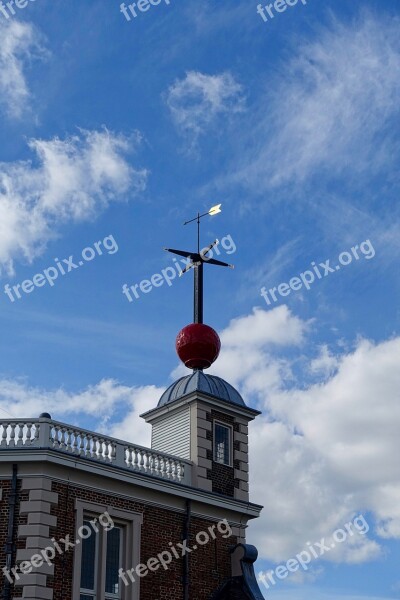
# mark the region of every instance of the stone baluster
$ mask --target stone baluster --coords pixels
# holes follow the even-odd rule
[[[171,461],[171,478],[172,480],[176,480],[177,478],[177,461],[173,459]]]
[[[26,431],[26,438],[25,445],[30,446],[32,442],[32,438],[31,440],[32,434],[32,430],[33,424],[31,423],[27,423],[26,426],[27,430]]]
[[[105,440],[104,456],[104,460],[107,462],[111,462],[110,457],[110,442],[107,440]]]
[[[2,447],[7,446],[8,427],[8,423],[2,423],[3,430],[2,433],[1,445]]]
[[[39,444],[40,426],[40,424],[39,423],[35,423],[35,432],[34,436],[33,445],[38,446]]]
[[[23,440],[24,434],[24,425],[21,423],[17,423],[16,426],[16,430],[18,431],[17,438],[16,446],[19,447],[23,446],[24,442]]]
[[[53,426],[55,427],[51,429],[50,434],[50,445],[55,448],[58,448],[59,444],[58,427],[59,426]]]
[[[10,437],[9,446],[14,447],[15,445],[15,435],[16,423],[10,423],[11,428]]]
[[[84,447],[84,443],[85,437],[83,433],[79,433],[78,435],[79,439],[79,447],[77,448],[77,452],[79,455],[80,456],[84,455],[84,451],[85,451]]]
[[[72,433],[71,429],[67,428],[65,430],[65,436],[66,440],[65,449],[67,452],[71,452],[72,450]]]
[[[166,475],[166,462],[165,457],[161,456],[160,457],[160,475],[161,477],[165,477]]]
[[[110,461],[111,463],[115,463],[117,459],[117,445],[116,443],[112,443],[110,444],[111,448]],[[120,444],[118,444],[119,449],[121,448],[123,449],[123,453],[122,460],[126,459],[125,458],[125,451],[124,447]],[[121,464],[120,466],[126,466]]]
[[[91,452],[92,436],[91,434],[87,434],[84,436],[85,452],[85,457],[89,457],[91,456]]]
[[[76,430],[72,430],[72,437],[71,452],[74,454],[78,454],[79,450],[78,449],[78,444],[79,432]]]
[[[143,450],[139,450],[140,461],[139,466],[139,470],[143,471],[145,468],[145,461],[144,454],[145,454]]]
[[[103,440],[104,439],[100,438],[98,440],[98,449],[97,456],[98,460],[104,460],[103,449]]]

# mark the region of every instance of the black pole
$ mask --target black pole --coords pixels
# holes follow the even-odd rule
[[[194,267],[194,323],[203,323],[203,263]]]
[[[189,600],[190,592],[190,569],[189,554],[190,553],[186,552],[184,557],[183,564],[183,578],[184,600]],[[187,541],[187,545],[189,548],[190,538],[190,532],[191,510],[191,501],[186,499],[186,512],[184,524],[183,537],[183,541]]]
[[[18,468],[17,464],[13,464],[12,469],[12,483],[8,501],[8,508],[9,512],[8,517],[8,527],[7,540],[5,548],[6,560],[6,568],[9,574],[13,565],[13,555],[15,551],[14,535],[17,497],[17,480]],[[5,582],[4,595],[5,600],[11,600],[11,591],[12,585],[7,578]]]
[[[201,263],[194,267],[194,323],[203,323],[203,263]],[[200,255],[200,214],[198,211],[197,218],[197,251]]]

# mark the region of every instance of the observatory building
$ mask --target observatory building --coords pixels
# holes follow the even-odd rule
[[[149,448],[60,422],[43,412],[39,418],[0,419],[0,599],[5,600],[195,600],[263,600],[254,575],[253,564],[257,557],[256,549],[246,543],[246,528],[249,520],[259,517],[262,507],[249,501],[248,425],[260,412],[247,406],[237,390],[221,378],[203,372],[218,357],[220,342],[215,330],[202,323],[202,262],[193,265],[195,272],[195,322],[183,329],[177,336],[177,354],[193,372],[177,380],[163,393],[157,405],[142,416],[152,427],[152,440]]]

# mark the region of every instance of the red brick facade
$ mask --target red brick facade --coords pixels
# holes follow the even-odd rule
[[[76,537],[75,514],[75,500],[110,506],[118,510],[131,511],[143,515],[140,555],[140,562],[144,563],[161,552],[170,549],[169,543],[181,543],[186,515],[180,513],[109,494],[101,493],[53,481],[52,491],[58,493],[58,505],[52,507],[51,514],[57,517],[57,528],[50,528],[50,537],[59,540],[68,534],[73,542]],[[230,577],[231,573],[230,549],[237,544],[237,539],[233,536],[225,538],[215,529],[216,540],[212,539],[189,554],[190,599],[209,600],[223,581]],[[168,570],[160,569],[142,578],[140,582],[140,600],[183,600],[183,557],[170,562]],[[72,550],[62,555],[56,555],[54,577],[48,577],[46,586],[54,590],[53,600],[77,600],[72,598],[74,554]],[[8,514],[8,497],[12,482],[2,481],[3,498],[0,504],[0,570],[5,564],[4,546],[7,538]],[[189,547],[194,547],[196,534],[206,530],[216,522],[192,517],[190,527],[190,538]],[[27,516],[19,517],[20,500],[28,500],[28,493],[19,491],[15,525],[15,540],[18,548],[25,548],[25,540],[17,540],[18,525],[26,523]],[[23,589],[16,587],[11,594],[11,598],[21,597]]]
[[[6,579],[1,569],[6,565],[6,556],[5,549],[8,536],[9,503],[9,499],[12,487],[12,479],[1,481],[2,493],[2,499],[0,502],[0,582],[2,593],[5,588]],[[17,480],[17,499],[15,511],[15,517],[13,537],[14,550],[13,555],[12,564],[15,565],[16,551],[25,547],[25,540],[17,538],[18,530],[18,526],[27,524],[27,515],[20,516],[20,506],[22,501],[28,501],[28,493],[25,491],[21,491],[21,481]],[[10,598],[22,597],[22,590],[11,585],[11,590]]]

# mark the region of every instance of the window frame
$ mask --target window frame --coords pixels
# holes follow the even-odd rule
[[[213,426],[213,462],[217,464],[233,468],[233,426],[218,420],[219,419],[214,419]],[[229,463],[221,462],[216,460],[217,456],[216,429],[216,425],[223,427],[229,431],[229,437],[228,435],[229,443]]]
[[[139,564],[140,560],[141,528],[143,520],[142,514],[129,511],[116,509],[110,506],[88,502],[76,499],[75,504],[75,540],[77,540],[79,528],[83,525],[84,520],[90,520],[107,512],[117,526],[121,527],[122,531],[121,542],[121,567],[126,571]],[[111,600],[112,595],[105,592],[107,544],[107,532],[103,531],[100,524],[99,529],[106,534],[99,537],[98,560],[96,566],[96,584],[97,588],[95,600]],[[82,543],[75,546],[74,553],[73,588],[73,598],[80,598],[80,594],[84,594],[80,587],[81,577]],[[135,582],[126,587],[121,579],[122,592],[121,600],[139,600],[140,590],[140,578]],[[87,592],[88,596],[94,592]]]
[[[124,524],[119,521],[115,520],[114,525],[119,528],[121,532],[120,536],[119,545],[119,553],[123,560],[125,550],[125,541],[127,533],[126,529]],[[105,549],[104,570],[103,568],[104,574],[103,578],[104,588],[106,583],[106,574],[107,558],[108,542],[108,538],[109,532],[107,531],[104,536],[106,540],[104,544]],[[119,600],[115,593],[105,591],[104,594],[105,600]],[[123,564],[126,561],[122,560]],[[122,599],[123,599],[123,594],[121,595]],[[121,584],[122,587],[122,581]]]
[[[101,552],[102,545],[102,541],[100,536],[96,534],[95,554],[94,569],[94,584],[95,588],[99,587],[98,586],[98,569],[99,559]],[[98,594],[96,589],[91,590],[85,588],[81,588],[81,570],[80,568],[79,577],[79,596],[84,595],[92,596],[94,600],[98,600]],[[86,511],[83,515],[82,524],[93,519],[96,515],[89,515]],[[83,544],[81,544],[81,559],[82,557],[82,552]],[[80,566],[82,565],[82,561],[80,559]],[[78,539],[78,535],[76,535],[75,539]]]

